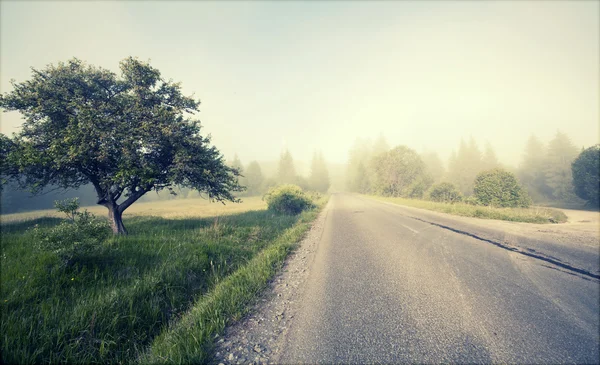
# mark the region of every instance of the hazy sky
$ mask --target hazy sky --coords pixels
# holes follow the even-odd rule
[[[87,1],[45,2],[5,1],[0,2],[0,91],[11,91],[10,80],[24,81],[30,77],[30,66],[38,68],[75,57],[117,72],[119,60],[131,55],[150,62],[167,78],[182,82],[184,91],[201,99],[199,119],[217,147],[229,158],[236,152],[245,164],[254,159],[274,160],[285,143],[297,160],[309,160],[314,148],[320,148],[328,161],[346,162],[348,149],[357,137],[375,137],[383,132],[391,145],[405,144],[420,151],[424,148],[438,150],[445,159],[462,137],[474,136],[480,143],[491,142],[503,162],[517,164],[527,137],[533,132],[547,142],[559,129],[569,134],[578,147],[599,143],[600,63],[600,1],[423,1],[241,2],[175,1],[131,2]],[[17,130],[21,120],[17,113],[3,113],[0,131],[9,134]]]

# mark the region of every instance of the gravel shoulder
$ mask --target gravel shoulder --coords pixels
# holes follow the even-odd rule
[[[309,275],[309,269],[314,259],[324,228],[325,222],[331,203],[328,203],[314,222],[312,227],[295,251],[290,254],[280,272],[276,275],[251,309],[248,315],[226,329],[224,334],[216,340],[214,364],[276,364],[288,330],[300,303],[304,284]]]

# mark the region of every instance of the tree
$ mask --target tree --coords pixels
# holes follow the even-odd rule
[[[283,184],[292,184],[296,183],[296,172],[294,164],[293,158],[289,150],[285,149],[281,154],[279,163],[278,167],[277,176],[278,183]]]
[[[247,195],[252,196],[260,194],[264,191],[264,177],[260,166],[257,161],[252,161],[248,166],[245,172],[245,176],[247,188]]]
[[[524,189],[520,186],[515,176],[511,173],[497,167],[496,169],[485,171],[477,175],[474,184],[474,195],[478,202],[484,205],[502,207],[528,207],[532,202]]]
[[[163,80],[159,71],[148,64],[128,57],[120,63],[121,77],[110,71],[89,65],[77,59],[33,71],[32,79],[21,83],[12,82],[14,91],[0,96],[0,107],[10,111],[20,111],[25,118],[22,129],[12,140],[14,146],[8,159],[14,169],[13,176],[22,187],[29,187],[33,193],[40,192],[46,185],[54,185],[64,189],[73,188],[92,183],[97,195],[97,203],[106,207],[114,234],[127,234],[122,219],[123,212],[143,195],[152,190],[172,189],[177,186],[189,187],[207,194],[209,199],[219,201],[238,201],[231,193],[242,189],[237,183],[238,171],[227,166],[220,152],[213,146],[209,146],[210,139],[200,135],[200,123],[190,118],[198,111],[199,102],[181,94],[181,84]]]
[[[572,164],[572,171],[574,190],[578,197],[584,200],[586,200],[589,205],[596,207],[600,206],[600,144],[597,144],[582,151]]]
[[[518,170],[518,175],[519,179],[530,193],[535,200],[540,200],[552,198],[552,188],[549,187],[546,180],[547,152],[546,148],[542,142],[534,135],[531,135],[526,144],[521,165]]]
[[[349,152],[348,163],[346,173],[346,186],[349,191],[365,193],[369,191],[372,178],[372,169],[370,163],[373,156],[373,150],[372,142],[368,139],[357,138],[354,143]],[[376,150],[380,151],[387,147],[382,142]]]
[[[15,174],[14,168],[14,164],[9,162],[10,153],[14,148],[14,144],[10,138],[4,134],[0,133],[0,193],[2,193],[5,185],[10,176]]]
[[[421,154],[421,158],[425,164],[428,173],[435,182],[441,181],[446,172],[442,161],[439,156],[436,152],[425,152]]]
[[[449,161],[448,168],[448,180],[456,185],[463,194],[467,196],[472,194],[473,190],[473,182],[476,176],[483,168],[481,160],[481,152],[474,139],[471,136],[469,143],[466,143],[462,138],[459,147],[458,152],[455,156],[454,160]]]
[[[389,151],[381,154],[373,158],[372,165],[375,173],[374,188],[374,192],[387,196],[408,196],[412,194],[409,188],[413,183],[417,182],[421,179],[425,180],[426,175],[425,166],[419,155],[413,150],[405,146],[399,146]],[[430,187],[426,186],[423,191]]]
[[[487,143],[486,144],[485,151],[484,151],[482,159],[481,158],[482,169],[487,170],[493,169],[501,166],[500,165],[500,164],[493,148],[489,142]]]
[[[248,188],[247,187],[247,181],[244,172],[244,170],[243,165],[236,152],[233,159],[229,164],[230,167],[238,171],[239,174],[237,182],[240,186]]]
[[[552,196],[557,200],[565,202],[572,201],[577,199],[573,190],[573,181],[571,165],[579,153],[575,146],[567,135],[559,131],[553,140],[551,140],[548,146],[545,170],[545,175],[548,186],[552,189]]]
[[[316,191],[323,192],[327,192],[330,186],[330,182],[329,173],[323,156],[321,152],[314,152],[311,164],[311,170],[309,178],[309,184],[310,188]]]

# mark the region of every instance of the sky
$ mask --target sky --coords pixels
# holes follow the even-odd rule
[[[568,134],[577,146],[586,147],[600,142],[600,0],[560,1],[333,1],[329,2],[259,1],[126,1],[0,1],[0,93],[12,91],[10,80],[25,81],[31,77],[31,70],[76,57],[94,65],[118,72],[119,61],[129,56],[139,57],[161,71],[163,78],[182,82],[184,93],[201,99],[200,112],[197,116],[214,143],[229,160],[236,152],[244,164],[254,160],[276,160],[283,147],[289,149],[296,160],[309,161],[315,149],[321,150],[328,162],[345,163],[350,147],[358,137],[375,139],[382,133],[391,146],[403,144],[418,150],[436,150],[444,160],[463,138],[474,137],[482,147],[487,141],[495,148],[501,162],[518,165],[526,139],[533,133],[547,142],[560,130]],[[1,113],[0,133],[10,134],[17,131],[22,121],[18,112]]]

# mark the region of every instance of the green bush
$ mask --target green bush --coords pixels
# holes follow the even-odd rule
[[[429,176],[425,175],[421,175],[416,178],[408,187],[405,192],[405,196],[409,198],[418,199],[422,199],[429,188],[433,182]]]
[[[440,202],[445,202],[450,203],[461,202],[463,197],[461,192],[452,184],[447,182],[441,182],[443,183],[436,184],[432,186],[428,194],[429,200]]]
[[[600,186],[600,145],[596,145],[582,151],[572,164],[572,170],[574,190],[578,197],[587,201],[588,205],[597,207],[600,203],[600,194],[599,190]]]
[[[89,212],[72,212],[73,221],[63,221],[54,227],[40,228],[37,224],[33,229],[33,233],[36,240],[36,248],[42,251],[51,251],[58,255],[65,265],[70,264],[74,260],[82,256],[90,253],[97,249],[106,238],[110,236],[111,232],[108,222],[99,219]]]
[[[269,209],[280,213],[293,215],[298,214],[303,211],[312,208],[314,205],[309,196],[299,187],[295,185],[287,184],[271,188],[264,197],[264,199],[267,203]]]
[[[474,187],[474,195],[478,202],[485,206],[506,207],[529,207],[531,204],[531,200],[524,189],[520,186],[514,174],[502,169],[496,168],[496,169],[485,171],[478,174],[475,180]]]

